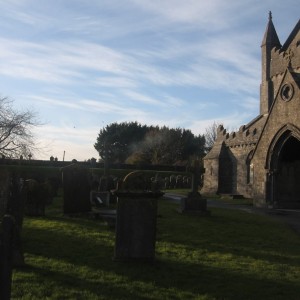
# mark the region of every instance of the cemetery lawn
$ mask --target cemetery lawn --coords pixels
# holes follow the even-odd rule
[[[12,299],[167,299],[290,299],[300,299],[300,237],[286,225],[268,216],[256,215],[240,211],[211,208],[211,216],[182,215],[177,212],[178,204],[159,199],[159,213],[157,223],[156,259],[153,264],[136,262],[128,263],[112,261],[114,246],[114,231],[108,228],[104,222],[83,216],[70,218],[62,215],[61,198],[56,198],[54,203],[46,212],[47,216],[43,218],[26,217],[24,221],[23,234],[23,247],[25,255],[26,266],[13,271]]]

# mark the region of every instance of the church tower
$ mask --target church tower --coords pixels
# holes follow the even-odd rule
[[[272,14],[273,13],[269,12],[269,20],[267,26],[262,43],[261,47],[262,59],[262,79],[260,89],[260,114],[263,115],[268,114],[273,101],[273,85],[270,74],[271,70],[271,52],[274,47],[280,49],[281,45],[273,23],[272,18]]]

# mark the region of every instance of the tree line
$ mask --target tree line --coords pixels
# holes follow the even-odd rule
[[[140,164],[165,165],[186,165],[191,160],[196,158],[200,159],[206,154],[205,135],[195,135],[189,130],[181,128],[170,128],[166,126],[151,126],[143,125],[137,122],[123,122],[121,123],[112,123],[101,129],[98,135],[96,142],[94,146],[102,159],[108,158],[113,163]]]
[[[186,165],[195,158],[202,159],[206,153],[210,150],[213,145],[217,135],[217,129],[220,124],[214,123],[207,128],[205,135],[194,135],[190,130],[181,128],[170,128],[166,126],[151,126],[143,125],[137,122],[125,122],[119,123],[115,122],[108,125],[100,130],[94,146],[102,159],[108,157],[111,163],[164,165]],[[8,98],[0,98],[0,157],[31,159],[33,153],[39,151],[32,131],[34,127],[40,125],[36,117],[35,113],[29,110],[19,111],[13,108],[13,101]]]

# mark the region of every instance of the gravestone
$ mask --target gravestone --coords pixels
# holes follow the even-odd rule
[[[117,215],[116,226],[116,234],[115,251],[114,260],[134,260],[153,261],[155,257],[156,227],[157,205],[157,198],[147,198],[146,196],[136,197],[134,195],[120,196],[119,194],[118,199]]]
[[[62,168],[62,176],[64,199],[64,204],[63,208],[64,210],[64,214],[72,214],[88,212],[91,210],[90,195],[90,186],[88,178],[88,169],[79,165],[75,163]]]
[[[90,194],[90,202],[92,206],[96,208],[109,207],[110,201],[110,194],[109,192],[105,192],[91,191]]]
[[[170,187],[170,178],[169,177],[165,177],[164,182],[164,189],[169,189]]]
[[[25,214],[29,216],[44,216],[45,214],[45,208],[46,204],[50,204],[52,200],[52,190],[51,186],[49,182],[45,182],[41,183],[33,179],[29,179],[25,181],[26,188],[27,194],[26,192],[25,209]]]
[[[175,175],[171,175],[170,178],[170,188],[173,189],[176,187],[176,176]]]
[[[24,198],[25,200],[23,180],[15,174],[10,174],[9,172],[1,171],[0,176],[0,215],[1,221],[6,214],[11,215],[15,220],[13,240],[12,259],[14,266],[24,266],[24,257],[22,249],[22,245],[21,234],[23,222],[24,208]]]
[[[15,226],[15,222],[14,218],[10,215],[4,215],[2,222],[0,240],[0,299],[10,299],[11,291],[12,276],[13,258],[13,248],[14,240]]]
[[[10,177],[9,173],[5,171],[1,170],[0,175],[0,219],[2,219],[5,214],[6,215],[9,196]]]
[[[24,209],[25,195],[24,182],[22,178],[15,174],[11,174],[10,179],[9,192],[9,196],[7,205],[7,209],[6,213],[10,215],[14,218],[15,222],[15,227],[13,249],[13,266],[24,266],[24,256],[22,246],[22,241],[21,236],[24,214]]]
[[[145,261],[153,261],[155,257],[156,229],[157,211],[157,199],[163,195],[163,193],[154,188],[154,191],[144,189],[147,184],[144,174],[142,172],[136,171],[127,175],[119,187],[119,189],[114,192],[118,198],[116,228],[115,252],[114,259],[120,261],[132,260]]]
[[[211,214],[210,213],[207,209],[207,200],[201,196],[201,195],[198,191],[201,176],[200,173],[200,169],[199,162],[200,161],[196,160],[193,165],[191,169],[193,175],[192,176],[192,191],[188,193],[187,197],[181,199],[181,206],[178,210],[182,213],[188,212],[186,213],[199,213],[207,215]]]
[[[182,175],[177,175],[176,178],[176,188],[182,188],[183,186],[183,180]]]

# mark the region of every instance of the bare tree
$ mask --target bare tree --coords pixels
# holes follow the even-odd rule
[[[32,132],[33,128],[38,125],[35,114],[34,112],[27,110],[23,111],[19,111],[13,108],[13,101],[7,98],[0,98],[0,155],[7,157],[14,158],[22,156],[26,157],[30,157],[32,153],[36,148],[36,146]]]
[[[212,148],[217,137],[217,133],[218,127],[222,124],[219,124],[215,122],[212,123],[214,124],[212,124],[206,128],[204,136],[205,136],[205,140],[206,150],[207,152]]]

